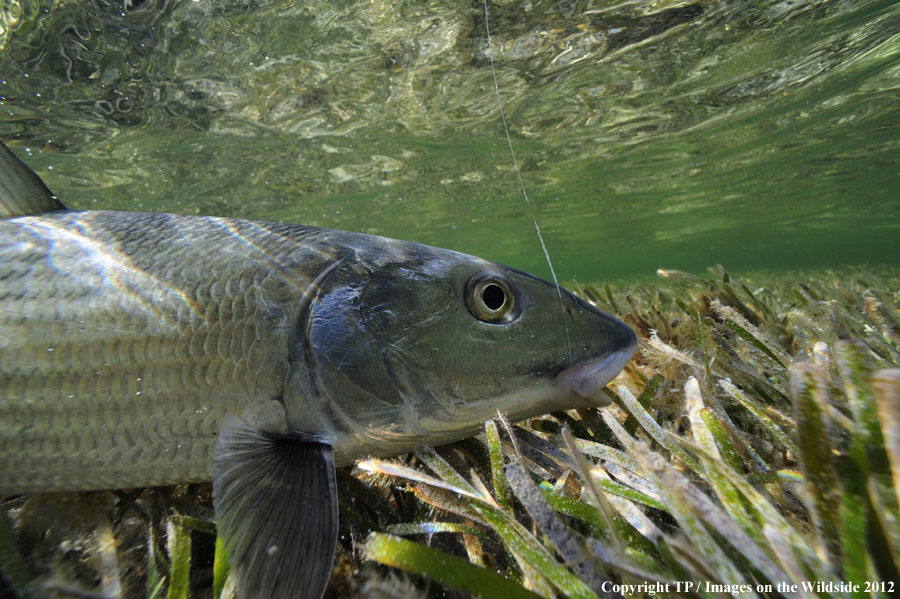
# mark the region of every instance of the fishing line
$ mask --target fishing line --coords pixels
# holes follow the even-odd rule
[[[546,246],[532,205],[527,194],[523,178],[520,171],[503,109],[493,57],[492,40],[489,25],[487,0],[483,2],[488,49],[488,53],[499,111],[511,154],[515,170],[521,190],[547,263],[556,289],[562,314],[567,343],[567,351],[570,362],[571,360],[570,337],[566,319],[566,312],[558,279]]]

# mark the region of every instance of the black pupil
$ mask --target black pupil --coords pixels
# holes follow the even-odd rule
[[[495,284],[489,284],[482,290],[482,300],[487,308],[493,311],[500,309],[503,305],[505,300],[505,294],[502,288]]]

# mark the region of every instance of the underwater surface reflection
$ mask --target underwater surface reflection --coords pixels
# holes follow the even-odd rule
[[[0,135],[20,152],[26,148],[43,179],[72,207],[200,213],[286,221],[369,232],[446,246],[548,275],[512,166],[494,92],[483,6],[454,3],[394,3],[148,1],[61,3],[24,0],[4,4],[0,20]],[[886,1],[776,2],[509,2],[488,4],[498,85],[526,186],[561,278],[587,280],[652,274],[659,265],[695,271],[719,262],[734,270],[897,262],[900,248],[899,154],[900,5]]]

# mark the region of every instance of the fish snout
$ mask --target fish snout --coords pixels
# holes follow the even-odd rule
[[[615,323],[614,329],[607,337],[607,342],[610,348],[598,356],[575,364],[564,369],[556,377],[556,383],[565,390],[602,406],[608,405],[610,400],[601,390],[625,367],[637,348],[637,337],[632,329],[618,320],[607,317]]]

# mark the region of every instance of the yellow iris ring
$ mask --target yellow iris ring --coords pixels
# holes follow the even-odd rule
[[[492,323],[504,322],[510,320],[515,304],[515,296],[507,281],[493,275],[489,275],[470,282],[466,298],[467,307],[472,315],[485,322]]]

